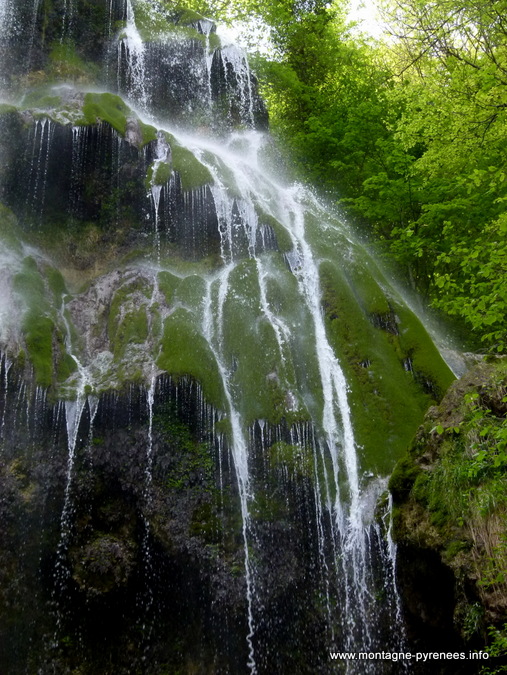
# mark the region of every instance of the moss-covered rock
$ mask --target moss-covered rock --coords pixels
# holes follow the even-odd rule
[[[499,358],[490,363],[480,363],[452,386],[438,407],[431,408],[417,434],[408,454],[397,463],[389,484],[394,503],[393,535],[400,548],[398,565],[402,588],[414,620],[424,626],[423,591],[415,581],[411,565],[418,556],[432,561],[427,573],[449,577],[454,590],[442,600],[436,611],[446,616],[462,639],[471,645],[479,644],[487,639],[486,627],[492,624],[500,628],[507,619],[507,429],[506,425],[507,361]],[[472,630],[469,618],[473,611],[477,620]],[[418,595],[419,610],[413,602]]]
[[[88,124],[96,124],[98,120],[105,121],[119,133],[124,136],[127,128],[127,117],[131,112],[129,108],[120,97],[109,93],[96,94],[92,93],[86,93],[84,99],[83,110],[84,118]]]
[[[350,385],[350,399],[354,425],[358,442],[364,449],[364,465],[375,472],[388,473],[396,459],[407,446],[429,405],[436,403],[454,378],[420,321],[393,298],[388,297],[367,267],[357,269],[348,267],[345,272],[333,262],[325,261],[319,266],[323,291],[323,304],[329,337],[340,359]]]
[[[192,190],[212,182],[212,176],[208,168],[197,159],[188,149],[184,147],[170,134],[166,132],[166,138],[170,146],[172,154],[172,165],[175,171],[179,172],[182,188],[185,190]]]
[[[160,354],[157,360],[158,367],[175,376],[191,375],[201,383],[207,399],[217,407],[222,409],[226,408],[221,378],[215,358],[206,341],[202,336],[196,324],[195,316],[187,309],[179,308],[165,320]]]

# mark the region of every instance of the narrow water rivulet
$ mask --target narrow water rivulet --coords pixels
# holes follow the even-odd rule
[[[0,235],[3,247],[0,275],[0,452],[4,552],[0,555],[2,658],[9,673],[174,673],[178,672],[263,673],[399,672],[373,662],[335,664],[330,651],[405,650],[403,614],[395,583],[395,550],[390,535],[387,477],[431,403],[437,401],[453,377],[424,327],[346,223],[306,186],[289,184],[276,166],[265,107],[244,51],[220,37],[213,22],[192,11],[151,0],[68,0],[26,5],[19,0],[2,0],[0,7],[0,80],[3,89],[0,107]]]

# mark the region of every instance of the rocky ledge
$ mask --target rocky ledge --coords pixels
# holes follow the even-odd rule
[[[406,456],[398,462],[389,484],[393,499],[393,535],[398,547],[398,585],[405,607],[410,637],[424,649],[451,648],[483,649],[488,643],[492,657],[502,651],[505,640],[507,620],[507,359],[497,358],[477,365],[451,386],[439,406],[430,408]]]

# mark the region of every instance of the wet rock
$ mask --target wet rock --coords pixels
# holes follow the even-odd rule
[[[73,577],[82,591],[89,595],[100,595],[116,590],[128,582],[135,564],[135,558],[136,546],[133,542],[108,535],[99,535],[90,543],[71,552],[71,559],[73,563]]]

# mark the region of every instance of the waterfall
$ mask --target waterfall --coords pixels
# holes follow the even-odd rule
[[[0,176],[0,291],[0,488],[6,537],[0,572],[10,579],[5,593],[10,607],[24,607],[33,592],[39,600],[24,617],[9,616],[5,659],[12,672],[44,672],[82,668],[88,672],[149,673],[213,669],[216,673],[335,672],[330,651],[404,650],[408,643],[396,581],[396,554],[388,521],[375,514],[389,474],[428,407],[452,378],[426,331],[339,212],[303,185],[290,183],[269,156],[272,140],[266,130],[266,113],[244,50],[220,38],[208,17],[151,0],[101,1],[89,16],[72,0],[58,0],[58,19],[41,2],[21,11],[21,3],[3,0],[0,17],[22,17],[33,34],[33,53],[43,77],[32,71],[32,55],[16,66],[17,87],[39,76],[45,83],[0,109],[0,149],[5,159]],[[55,76],[45,30],[70,53],[64,68],[73,84]],[[0,47],[16,42],[11,19],[1,24]],[[350,661],[343,673],[377,672],[373,661],[361,668]],[[24,553],[17,568],[11,555],[22,540]]]

